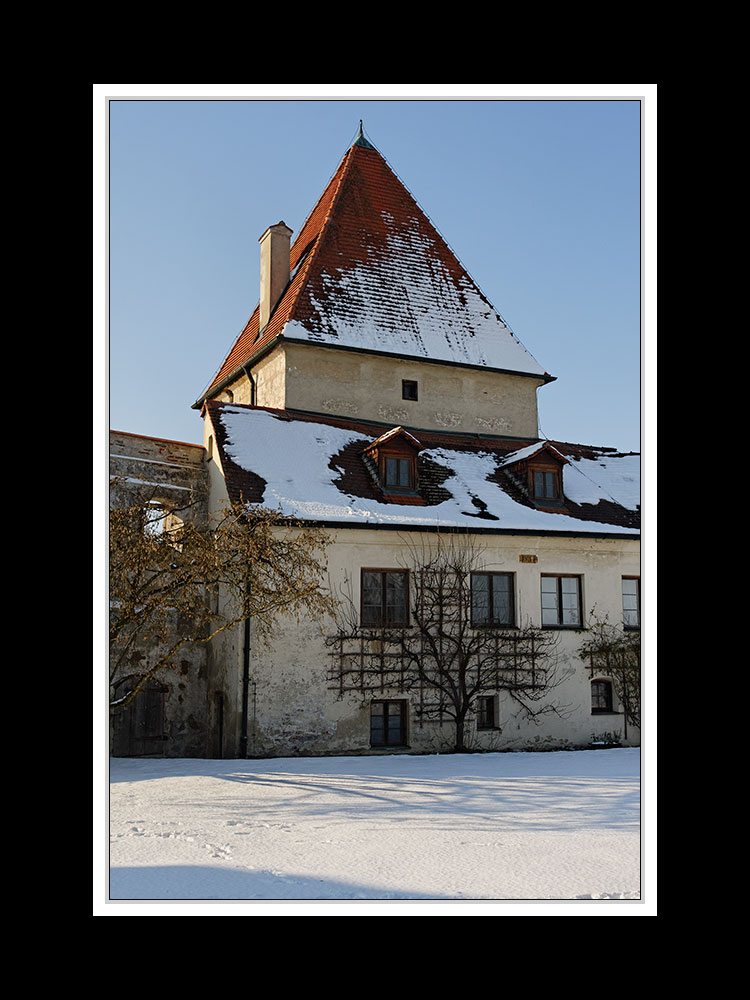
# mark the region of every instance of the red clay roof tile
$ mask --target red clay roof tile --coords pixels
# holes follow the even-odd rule
[[[225,382],[279,336],[318,343],[518,371],[547,380],[552,379],[527,352],[474,283],[428,218],[376,149],[355,143],[345,155],[292,245],[290,253],[291,279],[264,330],[259,330],[259,308],[255,310],[197,406],[216,393]]]

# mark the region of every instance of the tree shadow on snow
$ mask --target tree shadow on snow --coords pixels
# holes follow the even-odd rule
[[[153,900],[291,900],[435,900],[456,898],[439,895],[425,895],[403,891],[385,891],[372,886],[359,886],[335,880],[321,879],[262,871],[253,872],[198,866],[157,866],[132,868],[113,868],[110,873],[110,900]]]

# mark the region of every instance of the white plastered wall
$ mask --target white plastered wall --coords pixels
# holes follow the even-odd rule
[[[289,621],[281,627],[272,649],[251,648],[250,754],[267,755],[370,753],[369,726],[369,697],[348,693],[339,699],[329,675],[331,656],[323,637],[334,630],[331,622],[307,622],[301,625]],[[514,573],[518,623],[540,625],[540,577],[543,572],[581,575],[584,622],[593,614],[615,623],[622,621],[621,577],[639,575],[639,544],[631,539],[483,535],[474,537],[486,569]],[[639,743],[639,733],[630,728],[626,737],[622,714],[592,715],[589,670],[577,654],[588,633],[583,630],[555,629],[558,685],[551,696],[564,715],[548,715],[540,725],[526,722],[506,693],[499,692],[498,728],[472,735],[475,747],[489,750],[584,747],[607,735],[631,744]],[[410,565],[410,550],[425,543],[426,535],[361,528],[332,530],[329,557],[330,584],[338,591],[347,591],[358,608],[361,567],[400,568]],[[410,711],[408,745],[411,752],[434,752],[451,748],[452,725],[418,724]],[[233,650],[239,672],[242,652],[239,642]]]

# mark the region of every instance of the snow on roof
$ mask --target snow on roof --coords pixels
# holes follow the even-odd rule
[[[303,321],[291,319],[283,329],[284,338],[385,353],[404,354],[422,359],[481,366],[546,377],[545,369],[532,357],[465,273],[459,274],[445,262],[446,251],[436,240],[421,230],[417,217],[403,223],[401,232],[388,230],[381,245],[364,263],[321,274],[320,281],[326,296],[310,297],[311,314]]]
[[[544,450],[550,451],[563,463],[567,463],[568,459],[563,455],[552,445],[546,441],[541,441],[532,444],[509,454],[499,463],[502,467],[514,464],[529,458]]]
[[[565,467],[563,474],[563,487],[566,498],[578,504],[595,504],[602,500],[612,500],[628,510],[637,510],[640,504],[640,455],[636,454],[611,456],[603,455],[595,459],[576,458]]]
[[[345,155],[290,249],[290,280],[264,329],[260,329],[257,305],[197,406],[217,392],[253,358],[280,338],[307,343],[498,369],[549,381],[553,377],[534,359],[490,303],[405,186],[374,147],[353,144]]]
[[[638,534],[640,529],[598,517],[584,520],[568,512],[552,513],[519,503],[495,479],[499,466],[498,455],[485,450],[445,446],[426,448],[420,454],[445,470],[448,476],[440,485],[449,498],[426,506],[405,506],[373,497],[356,495],[344,488],[346,465],[361,460],[361,454],[374,439],[358,430],[307,420],[292,419],[257,408],[212,403],[210,411],[214,423],[221,426],[223,433],[217,434],[223,458],[264,481],[262,493],[254,500],[294,518],[345,524],[456,528],[557,532]],[[638,456],[617,457],[610,455],[600,460],[579,459],[564,467],[564,493],[576,504],[597,504],[602,500],[634,512],[637,506]]]
[[[380,436],[371,443],[368,447],[372,448],[389,442],[396,437],[401,436],[405,437],[416,448],[421,449],[422,446],[420,441],[402,427],[398,426],[393,428]]]

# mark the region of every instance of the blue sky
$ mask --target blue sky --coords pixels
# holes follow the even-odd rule
[[[169,99],[143,85],[97,85],[111,101],[101,137],[110,161],[99,191],[109,199],[105,313],[109,325],[105,351],[109,426],[116,430],[202,443],[202,420],[191,405],[208,385],[258,301],[260,234],[282,218],[296,235],[356,134],[362,118],[365,132],[425,211],[477,283],[530,353],[557,379],[538,393],[541,435],[555,439],[640,451],[642,388],[641,102],[644,85],[632,85],[623,97],[560,99],[480,99],[462,94],[452,99],[271,99],[260,97],[230,100],[206,88],[207,99]],[[103,122],[104,98],[95,108],[95,122]]]

